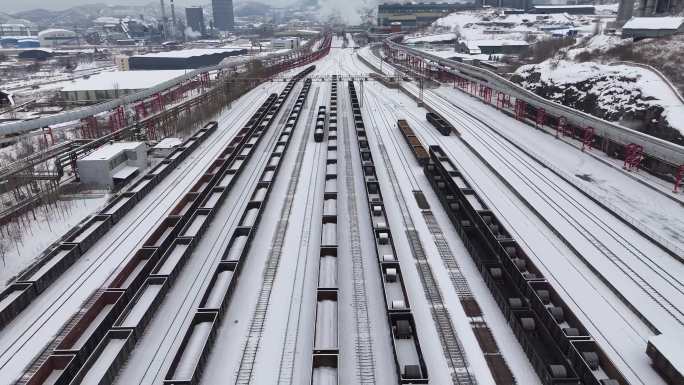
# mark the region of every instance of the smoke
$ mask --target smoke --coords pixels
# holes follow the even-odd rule
[[[318,0],[318,6],[322,21],[330,21],[341,22],[352,25],[364,23],[371,17],[377,8],[378,0]]]
[[[189,39],[193,39],[200,38],[201,36],[201,32],[194,31],[190,26],[186,27],[184,31],[185,37]]]

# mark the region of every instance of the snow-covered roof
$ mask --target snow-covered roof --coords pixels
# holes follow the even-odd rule
[[[505,40],[475,40],[468,43],[469,48],[473,44],[479,47],[483,47],[484,46],[488,47],[497,46],[527,46],[530,44],[525,41],[519,40]]]
[[[668,30],[680,28],[684,22],[684,17],[634,17],[625,23],[622,29],[646,29],[659,30],[666,29]]]
[[[179,138],[166,138],[162,140],[157,144],[157,145],[152,148],[157,149],[172,149],[176,147],[181,145],[183,143],[181,139]]]
[[[104,145],[82,159],[83,160],[106,160],[111,159],[115,157],[124,151],[129,150],[133,150],[137,148],[144,143],[141,142],[115,142]]]
[[[185,74],[186,70],[145,70],[143,71],[120,71],[104,72],[90,76],[88,79],[78,79],[62,88],[62,91],[110,90],[114,89],[129,90],[139,90],[149,88]]]
[[[425,42],[431,42],[446,41],[455,40],[458,36],[454,33],[446,33],[442,34],[438,34],[421,36],[411,37],[407,37],[404,42],[408,44],[414,43]]]
[[[152,53],[143,55],[133,56],[136,57],[151,57],[174,58],[187,58],[199,56],[212,55],[217,54],[230,53],[243,50],[239,48],[199,48],[197,49],[193,49],[181,50],[164,52]]]
[[[594,8],[594,6],[592,5],[534,5],[533,8],[536,9],[574,9],[572,8],[579,9],[590,8]]]
[[[661,334],[650,338],[650,341],[659,352],[672,364],[674,368],[678,370],[680,374],[684,372],[684,354],[682,354],[682,344],[684,344],[684,334],[677,335],[665,334]]]
[[[75,32],[69,30],[63,29],[46,29],[39,32],[38,35],[40,37],[47,35],[68,35],[69,37],[77,35],[75,33]]]

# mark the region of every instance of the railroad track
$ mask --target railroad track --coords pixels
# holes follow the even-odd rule
[[[141,378],[136,380],[142,385],[149,373],[154,372],[151,379],[146,383],[154,383],[164,380],[159,378],[161,371],[166,367],[162,364],[169,358],[169,354],[173,354],[173,343],[166,343],[170,340],[175,341],[183,337],[184,330],[181,326],[194,314],[191,309],[192,304],[196,303],[202,294],[201,288],[203,283],[210,279],[211,270],[205,270],[212,265],[209,263],[221,258],[221,254],[231,239],[231,231],[240,219],[240,215],[249,202],[249,193],[256,184],[263,168],[268,160],[270,152],[275,146],[278,136],[275,131],[269,130],[264,134],[267,135],[266,150],[258,154],[255,164],[246,176],[247,180],[239,194],[241,199],[229,209],[228,219],[224,222],[220,231],[221,236],[216,237],[211,246],[211,250],[207,253],[197,274],[189,285],[191,289],[187,290],[179,309],[175,314],[173,319],[166,329],[153,354]],[[158,357],[165,343],[167,348],[163,353],[162,363],[157,366],[156,370],[152,368],[154,358]],[[294,100],[289,100],[287,110],[294,104]],[[282,115],[279,124],[283,124]]]
[[[463,124],[477,124],[485,127],[489,130],[471,130],[470,134],[477,138],[480,143],[488,148],[496,158],[504,164],[519,178],[523,181],[560,216],[566,220],[573,228],[633,282],[662,309],[669,314],[680,325],[684,325],[684,311],[665,296],[650,283],[635,268],[595,234],[586,228],[586,222],[579,219],[586,219],[597,226],[623,249],[631,254],[660,278],[666,282],[680,294],[684,294],[684,284],[679,279],[659,265],[630,241],[610,227],[605,221],[585,207],[574,197],[569,194],[556,182],[540,171],[538,167],[512,149],[497,136],[489,132],[494,129],[489,125],[477,119],[458,109],[461,118],[455,118]],[[548,192],[541,187],[539,182],[533,179],[528,172],[537,177],[539,181],[570,204],[577,213],[573,213],[569,208],[565,208],[555,200],[550,198]],[[492,166],[489,160],[471,148],[472,152],[478,156],[486,165],[504,179]],[[439,105],[441,110],[453,117],[453,109],[445,108],[443,103]],[[498,143],[498,148],[503,148],[505,153],[495,147],[492,142]],[[428,90],[427,94],[434,94]],[[583,216],[577,219],[577,215]]]
[[[458,163],[459,156],[449,148],[449,144],[445,142],[444,137],[435,133],[433,128],[423,123],[417,123],[422,128],[420,132],[416,131],[416,135],[425,143],[428,138],[430,139],[426,142],[439,144],[442,148],[460,168],[461,172],[472,180],[474,180],[472,175],[470,175],[466,166],[465,168]],[[596,334],[601,336],[605,345],[609,346],[617,357],[619,357],[623,362],[627,363],[628,361],[619,348],[614,345],[594,322],[591,317],[587,314],[567,290],[561,286],[568,296],[568,300],[576,306],[578,312],[584,315],[586,322],[594,327]],[[611,300],[600,294],[599,294],[612,312],[618,315],[627,327],[631,328],[634,335],[640,336],[640,332],[634,328],[630,320],[626,319],[618,309],[613,304]],[[422,117],[416,115],[408,109],[404,109],[403,112],[417,122],[421,121]],[[478,193],[491,201],[484,190],[479,190]],[[631,372],[639,379],[639,375],[630,367]],[[549,275],[554,276],[553,271],[547,268],[551,274]],[[535,256],[538,260],[543,261],[539,256]],[[535,255],[534,251],[530,250],[531,255]],[[578,270],[578,273],[583,276],[585,275]],[[647,341],[642,337],[644,343]]]
[[[375,373],[375,362],[370,325],[366,287],[365,271],[361,249],[360,228],[358,218],[358,210],[356,199],[355,179],[351,151],[351,140],[349,136],[350,125],[346,113],[342,118],[342,124],[341,128],[344,148],[345,168],[345,183],[347,191],[347,208],[349,220],[350,244],[353,283],[352,298],[354,317],[356,326],[355,347],[358,380],[360,385],[372,385],[376,384]],[[343,109],[351,107],[346,98],[342,97]]]
[[[401,191],[397,177],[386,149],[375,116],[368,114],[378,142],[378,146],[389,178],[391,182],[393,194],[398,204],[401,213],[404,226],[419,275],[425,296],[429,303],[431,313],[447,363],[451,371],[452,383],[456,385],[473,385],[477,384],[476,378],[470,373],[469,364],[462,345],[454,327],[450,316],[445,306],[443,296],[427,259],[405,199]],[[380,114],[384,124],[388,124],[384,114]],[[368,100],[378,105],[377,101],[369,97]]]
[[[299,242],[297,263],[295,277],[292,286],[291,302],[286,325],[286,331],[278,374],[278,385],[292,384],[295,365],[295,359],[296,347],[299,336],[301,310],[308,263],[310,234],[313,228],[313,211],[315,200],[318,195],[318,176],[321,160],[321,150],[322,144],[315,144],[314,155],[315,162],[312,171],[312,183],[308,184],[307,192],[306,207],[304,216],[305,220],[302,229],[302,235]],[[315,107],[318,97],[320,88],[317,88],[311,106],[311,112],[306,123],[306,130],[300,142],[295,165],[296,171],[301,168],[308,142],[311,138],[314,125],[313,122],[316,111]],[[303,273],[301,273],[301,261],[304,265]],[[303,261],[301,255],[306,255]]]
[[[246,342],[243,348],[242,357],[238,370],[235,385],[248,385],[252,382],[254,365],[263,333],[267,313],[270,302],[270,296],[282,253],[283,245],[294,200],[294,196],[299,180],[304,153],[300,152],[297,157],[293,174],[290,178],[284,205],[282,209],[272,242],[265,268],[255,310],[254,310]],[[315,95],[317,100],[318,89]]]
[[[135,225],[126,229],[120,234],[86,267],[84,272],[78,276],[76,280],[64,289],[34,320],[26,324],[23,331],[12,333],[13,341],[8,345],[2,347],[3,352],[0,356],[0,369],[4,369],[18,351],[23,348],[54,315],[61,310],[68,300],[72,298],[116,251],[124,242],[122,241],[135,232],[143,225],[143,221],[150,216],[159,203],[163,201],[169,194],[178,187],[180,182],[186,177],[189,170],[195,168],[204,169],[205,164],[189,162],[183,162],[179,173],[154,199],[145,206],[141,206],[140,214],[133,219]],[[228,140],[233,132],[227,132],[222,135],[214,135],[205,142],[199,153],[191,154],[198,158],[203,158],[219,143]],[[254,105],[246,101],[245,107],[238,116],[242,116]],[[125,258],[120,263],[113,267],[113,271],[126,262]],[[223,125],[228,118],[226,114],[219,122]],[[184,186],[189,186],[194,182],[193,178]],[[151,229],[146,229],[145,235],[149,233]],[[260,96],[255,95],[250,101]],[[240,128],[237,124],[235,130]]]

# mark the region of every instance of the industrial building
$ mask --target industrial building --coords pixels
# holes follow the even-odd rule
[[[288,38],[279,38],[271,40],[271,48],[275,50],[286,49],[298,49],[300,46],[300,39],[295,37]]]
[[[99,102],[114,99],[146,89],[150,88],[185,74],[185,71],[179,70],[161,70],[157,71],[122,71],[104,72],[90,76],[88,79],[78,79],[68,84],[59,91],[59,97],[63,100],[77,102]]]
[[[454,12],[479,8],[473,4],[426,3],[408,3],[406,4],[380,4],[378,7],[378,14],[377,19],[379,27],[389,27],[395,22],[401,22],[402,29],[413,28],[420,28],[428,26],[438,19]]]
[[[620,0],[616,22],[619,27],[634,16],[641,17],[645,17],[669,15],[674,15],[684,11],[684,0],[647,0],[639,1],[639,7],[635,9],[635,0]]]
[[[535,5],[530,8],[528,12],[534,14],[561,14],[584,15],[595,15],[595,7],[592,5]]]
[[[230,31],[234,29],[234,21],[233,0],[212,0],[212,8],[214,24],[215,28],[221,31]]]
[[[186,15],[187,26],[195,32],[200,32],[202,37],[206,37],[206,26],[204,21],[204,17],[203,8],[198,6],[193,7],[188,7],[185,9]]]
[[[483,5],[493,7],[506,8],[510,8],[522,10],[528,9],[534,2],[534,0],[483,0]]]
[[[41,47],[54,47],[68,45],[78,45],[78,35],[74,32],[69,30],[63,29],[48,29],[40,32],[38,35],[39,42]]]
[[[640,39],[644,38],[665,37],[684,33],[684,17],[634,17],[625,23],[622,29],[622,37],[627,38]]]
[[[129,57],[129,68],[132,70],[166,70],[189,69],[195,69],[219,64],[223,59],[234,56],[244,55],[248,53],[248,49],[244,48],[210,48],[206,49],[191,49],[154,53]]]
[[[81,182],[87,185],[105,188],[118,188],[131,180],[142,170],[147,167],[147,148],[144,142],[114,142],[101,147],[92,153],[81,159],[77,160],[78,169]]]
[[[24,37],[31,36],[31,32],[30,27],[23,24],[15,24],[17,23],[11,24],[7,23],[5,24],[0,24],[0,37],[8,36],[19,37]]]
[[[486,54],[488,55],[495,54],[518,55],[524,53],[527,49],[529,45],[527,42],[519,40],[473,40],[469,41],[459,41],[456,46],[456,52],[470,54]]]

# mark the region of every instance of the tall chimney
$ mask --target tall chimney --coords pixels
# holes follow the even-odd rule
[[[172,39],[176,39],[176,22],[175,13],[174,0],[170,0],[171,14],[171,33]]]
[[[165,11],[165,7],[164,0],[160,0],[161,8],[162,21],[163,31],[163,36],[167,36],[168,33],[167,28],[167,19]]]

